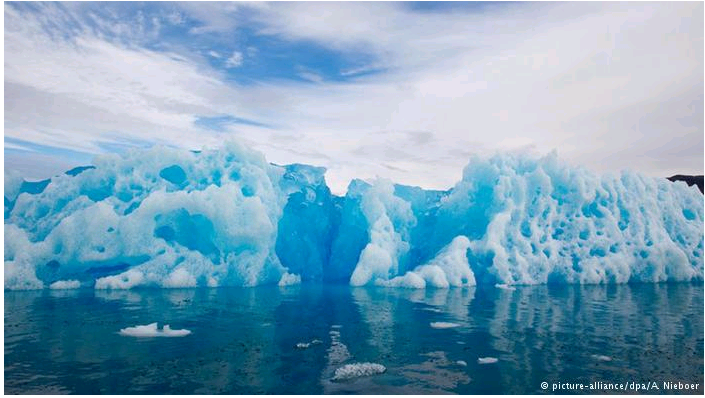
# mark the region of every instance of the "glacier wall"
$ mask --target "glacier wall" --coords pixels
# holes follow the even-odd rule
[[[478,284],[608,283],[703,280],[703,197],[696,187],[628,172],[600,175],[564,164],[557,156],[499,155],[489,158],[472,157],[459,182],[447,192],[398,185],[386,180],[352,181],[344,198],[332,194],[324,181],[325,168],[297,164],[281,166],[268,163],[261,154],[232,142],[217,150],[201,152],[159,148],[98,157],[92,166],[77,168],[49,180],[31,183],[5,175],[5,289],[35,289],[53,286],[87,286],[102,289],[157,286],[161,287],[287,285],[309,280],[409,288],[467,286]]]

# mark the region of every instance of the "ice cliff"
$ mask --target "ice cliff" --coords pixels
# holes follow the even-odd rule
[[[372,182],[352,181],[344,198],[332,195],[324,180],[325,169],[299,164],[283,166],[269,164],[261,154],[234,143],[219,150],[199,152],[157,148],[95,158],[93,166],[77,168],[49,180],[32,183],[5,175],[5,289],[33,289],[54,286],[90,286],[100,289],[150,286],[160,287],[285,285],[310,280],[416,288],[462,286],[481,284],[597,283],[684,281],[703,280],[703,197],[695,186],[629,173],[601,175],[568,166],[552,154],[539,158],[519,154],[470,159],[461,180],[449,191],[429,191],[378,180]]]

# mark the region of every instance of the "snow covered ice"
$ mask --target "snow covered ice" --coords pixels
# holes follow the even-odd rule
[[[607,362],[612,361],[612,358],[608,356],[604,355],[592,354],[594,355],[591,355],[592,358],[598,361]]]
[[[383,373],[387,370],[384,366],[376,363],[351,363],[335,370],[335,373],[332,380],[339,381],[346,380],[354,378],[370,376]]]
[[[139,337],[183,337],[192,333],[190,330],[184,329],[175,330],[171,329],[169,325],[164,325],[162,330],[158,330],[158,324],[157,322],[146,325],[139,325],[132,327],[128,327],[120,330],[119,334],[124,336]]]
[[[297,164],[281,166],[268,163],[263,155],[238,144],[230,143],[221,149],[198,152],[159,147],[97,157],[91,167],[80,167],[39,183],[5,175],[5,289],[75,288],[124,289],[140,286],[164,287],[290,285],[305,281],[346,282],[354,286],[369,285],[414,288],[448,288],[484,284],[507,288],[513,285],[552,283],[610,283],[703,280],[703,197],[695,187],[629,172],[600,175],[564,164],[554,153],[540,158],[518,154],[471,159],[457,185],[444,192],[394,184],[382,178],[371,182],[352,180],[344,197],[333,195],[324,180],[325,168]]]
[[[445,329],[459,327],[460,325],[456,323],[446,322],[432,322],[431,321],[430,326],[435,329]]]

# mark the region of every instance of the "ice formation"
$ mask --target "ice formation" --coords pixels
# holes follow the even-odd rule
[[[322,344],[322,341],[317,339],[315,339],[310,342],[305,342],[307,343],[300,342],[295,345],[295,348],[302,349],[306,349],[314,345]]]
[[[611,283],[703,280],[703,197],[696,187],[628,172],[600,175],[562,163],[556,156],[500,155],[489,158],[473,157],[464,170],[462,180],[445,192],[398,185],[386,180],[352,180],[344,197],[332,195],[324,180],[325,168],[297,164],[282,166],[267,163],[262,155],[232,142],[219,150],[194,152],[168,148],[155,148],[95,158],[94,165],[74,169],[46,181],[28,182],[9,174],[5,179],[5,289],[93,287],[97,289],[125,289],[140,286],[162,287],[288,285],[309,281],[346,282],[354,286],[371,285],[417,288],[440,288],[490,284],[501,288],[524,284],[555,283]]]
[[[375,363],[355,363],[344,365],[343,367],[336,369],[332,380],[339,381],[355,378],[375,375],[380,374],[386,371],[386,368],[382,365]]]
[[[498,359],[493,357],[485,357],[483,358],[478,358],[477,362],[482,365],[485,364],[490,364],[498,362]]]
[[[446,322],[431,322],[430,325],[432,328],[439,329],[443,329],[459,327],[460,325],[456,323]]]
[[[124,336],[139,337],[183,337],[192,333],[190,330],[184,329],[175,330],[171,329],[169,325],[164,325],[162,330],[158,330],[158,324],[157,322],[146,325],[140,325],[132,327],[128,327],[120,330],[119,334]]]
[[[51,289],[57,290],[72,289],[76,289],[80,287],[80,282],[76,280],[69,280],[67,281],[57,281],[53,283],[48,287]]]
[[[599,361],[607,362],[612,361],[612,358],[608,356],[603,355],[593,354],[591,357],[596,360]]]

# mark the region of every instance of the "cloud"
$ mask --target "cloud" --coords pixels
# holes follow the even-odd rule
[[[240,51],[236,51],[226,60],[225,65],[228,68],[236,68],[241,66],[243,62],[243,55]]]
[[[209,52],[208,50],[208,55],[214,58],[221,58],[221,56],[217,51],[211,50]]]
[[[465,3],[450,10],[419,11],[401,3],[178,3],[156,14],[166,25],[171,7],[178,7],[180,25],[192,34],[178,37],[165,36],[145,11],[142,23],[132,5],[115,18],[84,5],[41,3],[34,12],[12,3],[5,6],[5,135],[32,142],[89,153],[106,152],[99,142],[128,138],[195,149],[217,145],[232,135],[264,152],[275,163],[304,162],[328,167],[327,180],[339,194],[353,177],[371,178],[378,175],[408,184],[444,189],[456,182],[470,154],[522,149],[544,153],[557,148],[560,156],[602,172],[628,168],[650,174],[703,173],[703,5],[699,3],[506,3],[483,6]],[[333,76],[324,72],[321,59],[295,59],[291,79],[254,79],[245,86],[228,77],[233,73],[209,65],[206,50],[226,54],[226,49],[244,48],[249,61],[237,50],[224,64],[245,77],[254,51],[258,61],[286,54],[287,45],[327,50],[340,66]],[[236,128],[208,129],[193,123],[200,116],[235,115],[243,120],[256,120],[258,124],[237,124]],[[251,51],[253,39],[263,40]]]
[[[314,83],[323,83],[324,79],[320,74],[306,68],[299,68],[299,72],[297,73],[300,78]]]

